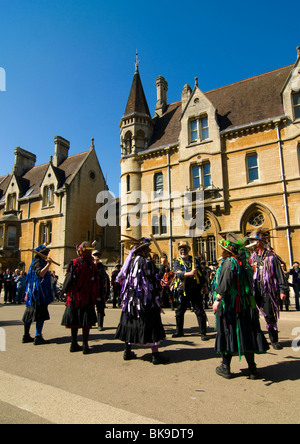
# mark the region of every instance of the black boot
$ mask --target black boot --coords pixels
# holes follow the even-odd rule
[[[102,314],[98,313],[97,318],[98,316],[98,329],[99,331],[103,331],[104,329],[103,330],[103,325],[104,319]]]
[[[176,316],[176,331],[172,336],[173,338],[182,337],[184,336],[183,328],[184,324],[184,317],[182,316]]]
[[[245,357],[248,364],[249,372],[249,379],[254,380],[258,379],[260,378],[260,374],[257,369],[254,358],[254,353],[245,353]]]
[[[131,345],[127,343],[125,345],[125,349],[123,357],[123,359],[127,361],[128,360],[136,359],[136,355],[135,353],[131,351]]]
[[[30,343],[34,342],[34,338],[31,337],[29,331],[30,333],[30,330],[31,324],[24,324],[24,334],[22,339],[22,343],[24,344],[26,343]]]
[[[72,340],[70,348],[70,352],[72,353],[80,351],[82,351],[82,347],[80,346],[79,345],[77,341],[78,329],[76,328],[72,328],[71,330],[72,336]]]
[[[152,363],[153,365],[166,364],[168,361],[168,359],[164,357],[161,353],[157,352],[152,352]]]
[[[233,355],[223,355],[223,360],[222,365],[216,368],[216,373],[220,376],[226,379],[230,379],[232,378],[232,374],[230,371],[230,367],[232,356]]]
[[[203,315],[201,315],[197,316],[198,323],[200,330],[201,340],[204,341],[208,341],[209,339],[209,338],[206,333],[206,318],[205,314]]]

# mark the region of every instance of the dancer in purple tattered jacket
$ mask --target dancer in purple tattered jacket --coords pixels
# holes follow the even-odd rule
[[[121,298],[122,302],[122,312],[120,321],[115,338],[125,342],[124,360],[128,360],[136,358],[136,354],[131,351],[132,344],[152,347],[152,364],[164,364],[166,360],[158,351],[158,345],[165,337],[165,332],[162,324],[161,317],[160,287],[158,277],[159,271],[149,256],[150,250],[150,239],[142,238],[131,250],[119,274],[117,279],[122,282]]]
[[[250,259],[250,263],[254,270],[254,293],[257,304],[266,321],[270,340],[274,349],[279,350],[283,348],[278,341],[278,330],[277,323],[279,316],[279,300],[285,300],[288,288],[280,265],[282,260],[268,247],[268,231],[259,230],[251,233],[249,239],[254,242],[247,247],[253,247],[254,251]]]

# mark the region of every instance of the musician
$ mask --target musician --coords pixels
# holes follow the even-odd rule
[[[203,306],[203,287],[206,282],[205,278],[199,267],[189,254],[191,249],[187,240],[179,243],[178,247],[179,253],[179,257],[174,264],[174,273],[176,277],[175,285],[175,289],[177,301],[176,315],[176,331],[173,335],[174,338],[184,336],[183,328],[184,324],[184,315],[188,307],[192,304],[199,325],[201,338],[204,341],[208,340],[206,333],[206,324],[207,318]]]
[[[30,266],[26,279],[25,301],[26,307],[22,320],[24,324],[24,333],[22,342],[25,343],[34,342],[34,345],[41,345],[46,343],[42,335],[42,333],[44,322],[50,319],[48,308],[48,306],[53,300],[53,296],[51,280],[51,275],[49,269],[53,261],[49,256],[50,250],[45,245],[41,245],[35,250],[36,254]],[[34,340],[30,335],[30,329],[32,322],[36,322],[36,332]]]

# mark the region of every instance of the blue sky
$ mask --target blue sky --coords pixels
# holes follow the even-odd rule
[[[155,78],[162,74],[169,84],[168,103],[180,100],[183,86],[187,83],[193,87],[195,76],[199,78],[199,87],[204,92],[294,63],[297,55],[296,48],[300,44],[299,23],[299,3],[295,0],[289,1],[287,9],[282,1],[206,1],[174,0],[170,1],[72,0],[0,0],[0,67],[6,71],[6,91],[0,91],[0,176],[11,172],[14,160],[14,148],[18,146],[37,154],[37,164],[47,163],[54,152],[54,136],[59,135],[71,141],[70,155],[88,150],[93,136],[98,157],[110,189],[115,195],[119,195],[120,157],[120,141],[119,124],[125,109],[134,73],[135,52],[137,48],[140,62],[139,69],[150,111],[153,115],[156,101]]]

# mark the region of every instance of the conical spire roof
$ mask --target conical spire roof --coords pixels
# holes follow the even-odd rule
[[[127,104],[125,111],[124,116],[132,115],[133,113],[147,115],[151,117],[141,81],[138,68],[138,64],[136,62],[136,67],[134,76]]]

